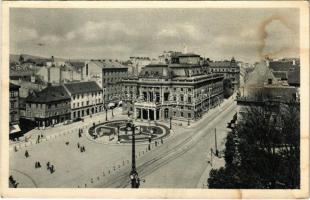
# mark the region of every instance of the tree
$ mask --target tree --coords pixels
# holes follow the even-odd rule
[[[288,188],[292,189],[300,187],[300,155],[300,135],[299,102],[292,102],[284,103],[269,101],[265,101],[259,106],[249,106],[243,117],[244,121],[239,121],[234,132],[227,135],[225,154],[226,167],[218,170],[213,170],[208,181],[210,188]]]

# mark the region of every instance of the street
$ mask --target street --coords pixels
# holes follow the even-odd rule
[[[217,140],[219,150],[223,150],[225,142],[224,142],[227,132],[226,126],[236,112],[237,105],[231,99],[226,103],[231,103],[222,108],[215,108],[214,112],[209,116],[200,120],[194,127],[188,128],[186,132],[169,141],[159,148],[152,151],[149,155],[138,160],[137,165],[137,170],[141,179],[147,180],[140,186],[146,188],[192,188],[201,187],[204,185],[199,185],[202,174],[207,174],[209,173],[204,173],[207,168],[209,170],[207,161],[210,148],[214,149],[214,129],[217,128]],[[106,187],[110,188],[119,187],[129,187],[129,177],[128,175],[130,170],[129,165],[127,170],[123,170],[117,174],[114,175],[112,179],[105,184],[96,186],[99,187]],[[183,164],[185,163],[196,163],[190,166]],[[224,164],[223,159],[216,162]]]
[[[85,134],[82,138],[78,137],[77,133],[72,133],[58,137],[20,149],[18,152],[10,151],[10,172],[20,183],[20,187],[129,187],[129,179],[128,175],[131,168],[131,145],[107,145],[98,143],[88,139]],[[214,108],[201,119],[190,126],[192,127],[177,126],[173,126],[173,131],[168,138],[164,139],[164,144],[160,144],[156,148],[153,142],[151,146],[151,151],[147,151],[147,144],[139,144],[136,146],[137,158],[137,170],[141,178],[147,181],[141,184],[141,187],[173,187],[171,186],[194,188],[203,186],[196,185],[200,182],[203,173],[209,175],[204,171],[209,170],[207,160],[207,156],[210,152],[210,148],[214,148],[214,128],[217,128],[217,138],[219,150],[222,150],[226,133],[226,124],[236,112],[236,106],[232,98],[223,103],[220,107]],[[55,127],[48,130],[44,130],[45,134],[52,136],[59,133],[61,127]],[[56,171],[52,174],[45,169],[46,162],[54,163]],[[87,118],[84,123],[90,123],[99,119],[104,120],[102,116],[93,116],[93,118]],[[78,151],[77,143],[86,146],[86,152],[82,153]],[[127,118],[117,110],[114,120]],[[84,125],[79,122],[75,124],[67,125],[68,129],[73,127],[78,128]],[[37,160],[44,166],[38,170],[33,166]],[[29,159],[24,157],[24,150],[28,150],[30,155]],[[196,163],[190,167],[182,164],[183,162]],[[33,135],[39,134],[42,130],[33,130]],[[223,161],[214,159],[215,164]],[[64,144],[68,141],[68,145]]]

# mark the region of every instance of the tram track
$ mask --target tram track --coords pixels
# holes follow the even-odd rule
[[[162,149],[158,149],[158,151],[162,151],[156,155],[155,151],[151,159],[144,161],[138,160],[137,165],[137,170],[141,178],[145,177],[158,169],[163,166],[176,159],[184,154],[194,147],[201,139],[209,135],[211,127],[203,128],[198,130],[194,135],[192,134],[180,142],[172,148],[168,150]],[[100,185],[101,187],[112,188],[125,188],[130,186],[129,175],[129,167],[126,167],[116,175],[110,178],[108,182]],[[230,112],[236,108],[236,104],[231,104],[224,108],[223,107],[223,111],[226,110],[226,112],[219,113],[214,113],[215,117],[211,116],[205,123],[210,124],[215,123],[216,120],[224,115]]]

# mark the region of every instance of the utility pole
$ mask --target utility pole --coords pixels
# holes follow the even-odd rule
[[[215,153],[217,157],[218,155],[218,150],[217,145],[217,141],[216,128],[215,129]]]
[[[108,121],[107,114],[108,109],[106,108],[105,107],[106,115],[106,121]]]

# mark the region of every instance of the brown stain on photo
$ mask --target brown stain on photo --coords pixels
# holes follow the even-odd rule
[[[258,52],[261,59],[265,59],[267,57],[272,58],[278,56],[282,56],[280,55],[286,52],[299,52],[299,49],[293,48],[282,48],[276,51],[268,53],[264,53],[264,48],[267,46],[266,41],[266,40],[268,37],[267,27],[273,22],[275,22],[277,21],[281,23],[287,28],[293,32],[296,33],[296,31],[287,21],[283,16],[275,15],[273,15],[265,20],[260,24],[258,32],[260,43],[259,47],[258,48]]]

